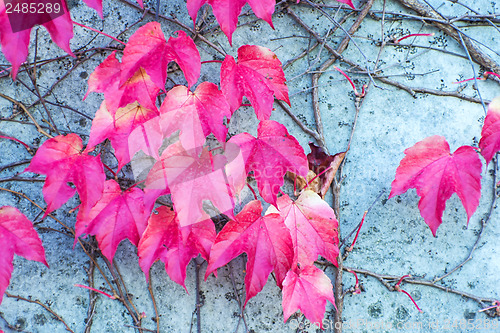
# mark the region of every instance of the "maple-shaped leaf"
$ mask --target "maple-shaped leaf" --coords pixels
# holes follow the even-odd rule
[[[43,188],[43,192],[44,198],[47,203],[47,208],[45,212],[45,216],[54,210],[60,207],[75,194],[75,189],[69,186],[68,181],[73,183],[80,197],[81,203],[80,210],[88,210],[99,200],[102,195],[104,185],[105,177],[103,166],[99,156],[92,156],[82,151],[83,147],[81,138],[77,135],[72,133],[70,134],[57,136],[46,141],[42,145],[37,151],[30,164],[23,172],[31,172],[46,175],[46,179]]]
[[[136,101],[145,108],[152,110],[157,110],[155,102],[158,93],[160,89],[154,84],[150,77],[143,68],[140,68],[120,86],[120,80],[122,69],[122,65],[116,58],[116,51],[113,51],[95,70],[90,76],[88,80],[88,89],[84,99],[87,97],[90,92],[99,92],[104,93],[107,108],[112,112],[116,111],[119,108],[124,107]]]
[[[479,148],[480,146],[482,157],[483,155],[488,165],[496,153],[496,152],[500,151],[500,97],[493,100],[489,105],[487,114],[484,123],[481,134],[481,139],[479,143]]]
[[[233,195],[226,181],[227,177],[224,172],[225,158],[221,155],[212,156],[205,147],[199,156],[191,151],[184,149],[180,142],[176,142],[164,150],[159,161],[153,166],[146,180],[145,197],[147,207],[151,207],[157,197],[170,191],[173,203],[182,227],[201,221],[204,215],[203,207],[203,200],[210,200],[215,207],[222,213],[232,217],[234,205]]]
[[[105,139],[109,139],[115,151],[115,155],[119,163],[118,169],[119,171],[126,163],[130,162],[132,156],[142,147],[139,145],[130,146],[129,136],[134,129],[141,128],[141,132],[136,133],[135,139],[140,140],[139,136],[142,132],[144,136],[143,141],[148,140],[148,135],[143,127],[144,123],[158,116],[158,111],[148,109],[140,105],[136,102],[128,105],[122,108],[118,108],[115,112],[110,112],[107,107],[107,103],[104,101],[93,119],[88,143],[86,151],[92,151],[90,150]],[[161,145],[161,140],[155,140],[155,145],[151,145],[151,150],[157,152],[155,157],[159,157],[157,151]]]
[[[277,201],[277,209],[271,205],[265,214],[277,213],[282,216],[286,225],[290,231],[292,237],[294,252],[294,265],[306,266],[312,264],[320,255],[336,265],[339,252],[338,223],[333,210],[318,194],[310,190],[304,190],[296,201],[292,201],[287,195],[281,196]]]
[[[259,120],[266,120],[270,118],[273,106],[274,99],[273,95],[278,99],[290,104],[288,94],[288,89],[285,83],[286,79],[280,61],[277,57],[270,49],[261,46],[245,45],[238,48],[238,63],[232,56],[227,55],[221,66],[221,77],[220,82],[222,91],[226,97],[233,112],[241,106],[243,96],[247,97],[254,109]]]
[[[290,173],[286,174],[294,183],[294,187],[299,191],[307,187],[315,192],[324,198],[333,181],[337,171],[347,152],[338,153],[334,155],[329,155],[320,147],[311,142],[309,144],[311,151],[307,156],[309,167],[309,171],[306,178]]]
[[[264,20],[274,29],[272,22],[272,16],[276,2],[273,0],[187,0],[187,5],[188,11],[193,21],[196,21],[197,12],[204,4],[208,3],[212,8],[214,14],[222,30],[227,37],[232,46],[232,34],[236,29],[238,21],[238,18],[244,5],[248,2],[250,6],[253,10],[256,16]]]
[[[202,82],[193,93],[185,86],[176,86],[169,91],[160,109],[161,114],[161,127],[166,138],[180,129],[179,139],[183,146],[187,150],[193,150],[199,153],[204,145],[206,136],[213,133],[217,140],[224,143],[226,139],[227,129],[223,122],[225,116],[228,120],[231,115],[230,109],[222,93],[215,84],[208,82]]]
[[[133,130],[128,137],[128,144],[129,154],[131,158],[136,152],[142,150],[146,154],[158,160],[160,159],[158,152],[163,143],[163,135],[162,130],[160,126],[160,120],[159,116],[152,118],[141,124]]]
[[[239,146],[245,163],[245,169],[247,173],[253,171],[260,194],[264,200],[275,205],[278,192],[284,181],[283,177],[286,172],[290,171],[302,176],[306,177],[308,170],[306,157],[303,149],[295,138],[291,136],[283,125],[271,120],[268,120],[259,122],[257,139],[248,133],[241,133],[232,137],[228,142]]]
[[[466,146],[460,147],[451,155],[449,145],[443,136],[431,136],[419,142],[404,151],[405,155],[396,171],[396,175],[391,188],[390,198],[405,192],[410,188],[416,188],[417,194],[421,197],[418,206],[425,223],[429,226],[434,236],[439,226],[442,222],[442,217],[447,201],[453,193],[457,193],[467,213],[467,223],[478,206],[481,192],[481,174],[482,164],[474,147]]]
[[[7,59],[12,65],[11,76],[15,80],[20,65],[26,60],[29,50],[29,46],[31,26],[27,29],[21,30],[17,32],[13,32],[7,13],[7,9],[4,1],[0,1],[0,43],[2,47],[2,51]],[[64,14],[42,24],[46,28],[54,42],[71,56],[75,57],[70,48],[69,42],[73,36],[73,24],[65,1],[61,1],[61,9]]]
[[[140,240],[138,248],[139,264],[147,279],[149,278],[149,271],[151,266],[156,260],[160,259],[164,262],[166,271],[171,279],[185,288],[186,268],[190,261],[200,253],[205,260],[208,260],[211,247],[216,236],[216,233],[214,224],[207,215],[203,221],[184,227],[180,226],[176,213],[168,207],[160,206],[156,210],[149,218],[148,225]]]
[[[218,234],[210,253],[210,257],[205,278],[218,268],[223,266],[243,252],[247,253],[247,259],[245,280],[246,292],[245,304],[261,290],[267,282],[269,274],[274,270],[277,282],[280,288],[287,272],[291,266],[293,257],[292,240],[282,218],[279,214],[269,214],[261,217],[262,209],[261,201],[255,200],[248,203],[234,219],[229,221]]]
[[[158,89],[164,90],[167,77],[167,69],[168,65],[171,61],[175,61],[182,70],[190,87],[196,83],[200,74],[201,66],[200,56],[196,46],[191,38],[187,36],[184,31],[177,31],[178,37],[174,38],[170,37],[167,43],[159,22],[150,22],[137,30],[129,39],[125,48],[122,60],[122,68],[120,84],[123,84],[142,67],[151,78],[152,81]]]
[[[286,322],[288,318],[299,309],[311,323],[320,323],[321,327],[326,307],[326,300],[330,301],[336,308],[331,281],[322,270],[312,265],[298,269],[289,271],[283,283],[282,301],[284,320]]]
[[[102,1],[104,0],[83,0],[86,5],[91,8],[97,11],[97,12],[101,19],[104,19],[103,14],[102,5]]]
[[[139,242],[140,238],[146,227],[149,214],[145,207],[143,199],[144,192],[136,187],[125,191],[121,190],[119,184],[114,180],[109,180],[105,182],[103,194],[101,198],[92,208],[87,215],[79,213],[75,227],[75,241],[81,234],[95,235],[102,253],[109,261],[112,261],[117,248],[120,242],[125,239],[129,239],[131,243],[137,246]]]
[[[12,262],[15,254],[30,260],[38,261],[49,267],[45,257],[45,252],[41,241],[31,222],[27,217],[14,207],[6,206],[0,207],[0,304],[9,283],[13,269]]]

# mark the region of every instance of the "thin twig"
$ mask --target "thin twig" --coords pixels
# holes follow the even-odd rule
[[[28,299],[18,295],[13,295],[5,291],[5,295],[10,298],[14,298],[20,300],[21,300],[39,305],[49,312],[52,315],[59,321],[64,324],[66,331],[74,333],[74,332],[67,324],[61,316],[60,316],[55,312],[48,306],[42,303],[41,301],[37,300]]]

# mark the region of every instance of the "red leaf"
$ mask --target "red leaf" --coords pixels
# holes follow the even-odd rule
[[[77,135],[72,133],[65,136],[61,135],[47,140],[37,151],[30,164],[24,171],[47,175],[43,190],[44,199],[47,203],[47,208],[44,216],[61,206],[74,195],[75,190],[66,183],[71,182],[76,186],[82,204],[80,210],[88,210],[99,200],[102,195],[105,176],[102,163],[99,156],[92,156],[85,153],[80,153],[83,147],[81,138]]]
[[[275,54],[267,48],[259,46],[247,45],[238,48],[238,64],[231,55],[227,55],[221,67],[221,78],[220,80],[221,88],[226,97],[233,112],[241,106],[243,96],[247,97],[254,108],[258,119],[261,120],[268,120],[271,114],[274,100],[273,95],[278,99],[282,100],[289,104],[288,89],[285,83],[286,80],[279,60]]]
[[[312,323],[319,323],[321,328],[326,306],[327,299],[335,306],[335,302],[333,292],[333,288],[330,279],[326,276],[324,272],[316,267],[312,266],[306,266],[299,270],[290,270],[287,275],[283,283],[282,299],[284,320],[286,322],[289,317],[298,310],[302,311],[306,318]]]
[[[395,179],[392,183],[390,198],[405,192],[410,188],[416,188],[418,194],[421,198],[418,205],[420,212],[426,223],[430,228],[435,237],[439,226],[442,222],[442,217],[447,201],[453,193],[457,193],[467,213],[467,223],[475,211],[479,203],[481,187],[481,174],[482,164],[474,148],[469,146],[461,146],[451,155],[450,148],[444,137],[438,136],[431,136],[417,143],[412,147],[405,150],[405,155],[396,171]]]
[[[261,217],[262,205],[257,199],[248,203],[235,218],[227,223],[218,235],[212,248],[205,278],[218,268],[223,266],[243,252],[247,253],[247,260],[245,280],[246,292],[245,304],[261,290],[267,282],[269,274],[275,270],[277,282],[280,287],[285,278],[286,272],[290,269],[293,256],[291,237],[279,214],[270,214]]]
[[[162,206],[157,209],[157,213],[153,213],[149,219],[147,227],[139,243],[138,250],[139,264],[148,280],[150,267],[156,260],[160,259],[164,262],[167,273],[173,281],[185,287],[186,268],[192,258],[196,257],[200,253],[205,260],[207,260],[210,252],[210,248],[214,241],[216,236],[215,226],[208,216],[201,222],[185,227],[180,227],[176,213],[167,207]]]
[[[132,131],[128,137],[128,144],[129,154],[131,158],[135,153],[141,150],[148,155],[153,157],[157,160],[161,159],[159,158],[158,152],[163,143],[163,134],[161,129],[159,120],[159,116],[151,119],[143,123]]]
[[[187,7],[189,13],[194,22],[196,19],[197,13],[201,6],[207,3],[211,5],[215,16],[222,30],[227,37],[231,45],[232,43],[232,35],[236,28],[238,21],[238,17],[244,5],[248,2],[256,16],[264,20],[272,26],[272,15],[274,12],[275,0],[187,0]]]
[[[158,116],[158,112],[154,110],[150,110],[143,107],[136,103],[129,104],[125,107],[117,109],[116,112],[110,112],[106,107],[106,102],[102,102],[100,109],[97,112],[92,122],[89,140],[86,151],[90,151],[96,145],[106,139],[110,140],[112,145],[115,150],[115,155],[119,163],[118,170],[130,161],[133,156],[142,146],[133,145],[131,148],[129,137],[132,131],[138,128],[142,129],[145,122]],[[155,140],[155,144],[151,149],[153,152],[156,148],[156,157],[158,156],[157,151],[161,145],[161,140]],[[147,133],[144,133],[143,140],[147,140]],[[138,134],[136,133],[135,139],[139,140]]]
[[[48,267],[43,246],[41,241],[31,222],[20,211],[13,207],[7,206],[0,207],[0,304],[9,283],[13,269],[13,263],[14,253],[29,260],[39,261]]]
[[[91,8],[96,10],[101,19],[104,19],[103,15],[102,6],[102,0],[83,0],[87,6],[88,6]]]
[[[489,105],[487,114],[484,123],[481,134],[481,139],[479,145],[482,154],[488,165],[496,153],[496,152],[500,151],[500,98],[495,98]]]
[[[289,134],[284,126],[272,120],[267,120],[259,122],[258,131],[258,137],[256,138],[247,133],[241,133],[232,137],[228,142],[239,146],[245,163],[245,169],[247,173],[254,170],[254,174],[260,194],[264,200],[275,205],[278,192],[283,183],[283,177],[287,170],[300,175],[306,177],[308,170],[308,163],[303,149],[295,138]]]
[[[11,75],[15,80],[20,65],[26,60],[29,50],[29,45],[31,28],[17,32],[13,32],[7,15],[4,1],[0,1],[0,42],[2,47],[2,51],[7,59],[12,65]],[[66,2],[62,1],[64,14],[48,22],[41,24],[46,28],[54,42],[71,56],[75,57],[70,48],[69,42],[73,35],[73,23],[69,14],[69,11],[66,6]]]
[[[100,64],[90,76],[88,80],[88,89],[84,99],[87,97],[90,92],[99,92],[104,93],[107,108],[113,113],[119,108],[124,107],[136,101],[142,106],[151,110],[158,110],[155,103],[157,94],[159,90],[144,69],[140,68],[122,85],[119,84],[121,73],[122,64],[116,58],[116,51],[114,51]]]
[[[117,248],[120,242],[126,238],[128,239],[136,246],[138,245],[140,238],[146,227],[149,212],[145,208],[143,198],[144,192],[136,187],[122,192],[118,183],[114,180],[109,180],[105,182],[103,196],[94,206],[87,215],[79,213],[75,227],[75,241],[81,234],[95,235],[102,253],[108,260],[112,261]]]
[[[193,94],[186,86],[176,86],[169,91],[161,107],[161,125],[165,138],[180,129],[180,134],[179,139],[185,149],[189,150],[193,150],[197,153],[201,152],[206,137],[212,132],[219,142],[225,142],[227,133],[227,128],[223,122],[225,116],[228,120],[231,115],[228,105],[223,95],[214,83],[204,82],[199,85]]]
[[[219,211],[232,217],[234,205],[232,194],[226,182],[226,177],[224,173],[224,161],[222,155],[217,155],[212,158],[208,150],[204,148],[199,156],[190,151],[186,151],[178,141],[163,151],[160,161],[155,164],[150,172],[146,181],[145,200],[147,207],[151,207],[158,196],[170,192],[180,223],[182,227],[204,220],[203,200],[210,200]]]
[[[201,67],[200,55],[192,39],[186,35],[185,31],[177,31],[178,37],[174,38],[171,37],[167,44],[159,22],[150,22],[137,30],[130,38],[125,48],[122,60],[122,69],[120,83],[123,84],[131,77],[142,67],[151,78],[152,82],[160,89],[164,90],[167,77],[167,69],[168,65],[171,61],[175,61],[180,67],[184,73],[189,86],[194,85],[198,79],[200,73]]]
[[[277,199],[277,209],[271,205],[265,214],[273,213],[277,213],[282,216],[286,225],[290,231],[292,237],[294,252],[294,261],[293,266],[300,265],[301,267],[311,265],[321,255],[331,262],[337,265],[337,257],[339,253],[338,223],[333,210],[318,194],[310,190],[304,190],[295,202],[290,199],[287,194]]]

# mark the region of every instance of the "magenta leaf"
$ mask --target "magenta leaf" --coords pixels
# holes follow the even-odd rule
[[[481,176],[482,164],[474,147],[466,146],[460,147],[451,155],[449,145],[443,136],[431,136],[417,143],[412,147],[405,150],[405,155],[396,171],[395,179],[392,183],[390,198],[405,192],[410,188],[416,188],[418,194],[421,198],[418,205],[421,214],[425,222],[430,228],[435,237],[439,226],[442,222],[442,217],[447,201],[453,193],[457,193],[467,213],[467,223],[479,204],[481,189]]]

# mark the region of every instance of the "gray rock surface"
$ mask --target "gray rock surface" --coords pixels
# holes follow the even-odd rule
[[[461,145],[477,145],[485,112],[481,104],[450,97],[421,94],[412,94],[376,80],[377,86],[371,85],[361,107],[343,173],[345,177],[341,190],[340,226],[342,239],[358,224],[365,210],[375,203],[367,217],[357,242],[344,265],[399,277],[407,274],[428,279],[443,275],[465,259],[474,244],[490,205],[493,190],[491,172],[493,166],[483,167],[481,204],[467,226],[465,211],[455,194],[449,201],[435,239],[419,214],[415,189],[387,201],[394,174],[405,149],[428,136],[439,135],[446,137],[453,151]],[[404,85],[447,91],[460,90],[463,94],[488,101],[500,94],[498,83],[492,80],[454,84],[458,80],[473,77],[473,71],[462,46],[439,30],[417,19],[395,17],[394,13],[417,15],[392,0],[387,1],[384,38],[412,33],[436,33],[431,37],[410,38],[401,43],[410,47],[386,45],[380,54],[381,20],[384,1],[377,0],[372,8],[373,14],[365,19],[343,56],[373,70],[377,56],[384,75]],[[500,322],[479,312],[478,303],[464,297],[426,286],[403,283],[402,287],[411,294],[424,313],[418,312],[406,295],[396,292],[390,292],[375,278],[358,273],[364,292],[344,296],[344,332],[496,332],[492,325]],[[90,299],[88,291],[73,284],[88,284],[89,258],[57,222],[50,218],[42,219],[41,210],[25,199],[0,190],[0,206],[15,206],[33,220],[44,244],[50,269],[16,256],[8,293],[46,304],[75,332],[84,332]],[[99,51],[84,63],[67,56],[52,42],[44,28],[38,28],[38,59],[63,58],[37,69],[37,83],[42,95],[66,73],[67,77],[55,86],[47,101],[70,106],[72,110],[49,103],[48,107],[60,131],[78,133],[87,141],[92,118],[104,97],[93,93],[84,101],[88,77],[110,51]],[[263,20],[257,20],[251,15],[239,17],[241,25],[234,34],[232,47],[217,27],[204,35],[234,57],[240,45],[253,44],[268,47],[285,63],[307,49],[314,40],[286,12],[278,11],[273,17],[274,31]],[[245,324],[241,321],[237,297],[244,299],[244,281],[245,258],[240,257],[221,270],[217,279],[213,275],[200,284],[202,332],[245,332]],[[437,284],[481,297],[500,299],[500,212],[495,208],[471,261]],[[323,117],[325,137],[329,153],[345,152],[356,114],[352,89],[342,75],[331,68],[321,78],[319,84],[319,105]],[[196,332],[195,264],[189,264],[186,282],[187,292],[168,278],[160,262],[152,266],[151,278],[158,309],[161,332]],[[39,304],[4,296],[0,309],[0,329],[6,332],[65,332],[65,326]],[[285,70],[291,97],[291,111],[312,130],[315,125],[311,100],[311,75],[330,55],[324,47],[319,47]],[[250,301],[244,311],[248,332],[294,332],[300,318],[283,322],[280,291],[271,277],[262,292]],[[144,312],[143,328],[156,331],[155,313],[145,277],[139,267],[135,247],[126,241],[119,246],[115,259],[132,300],[139,313]],[[104,4],[104,20],[80,1],[70,10],[73,20],[115,36],[144,16],[140,10],[122,1],[106,0]],[[91,332],[135,332],[132,319],[122,303],[97,295]],[[10,101],[0,98],[0,131],[37,147],[45,140],[25,114],[18,112]],[[481,49],[499,63],[499,27],[475,25],[457,21],[463,32],[481,42]],[[17,83],[6,77],[0,78],[0,92],[28,105],[37,100],[30,78],[22,71]],[[290,6],[304,21],[322,36],[335,26],[329,19],[307,4]],[[71,49],[103,47],[110,43],[110,39],[75,25]],[[230,122],[230,133],[249,132],[256,135],[257,120],[251,108],[241,107]],[[0,166],[32,158],[21,146],[11,141],[0,139]],[[21,192],[43,207],[42,182],[0,182],[0,187]],[[161,1],[161,14],[192,26],[183,0]],[[272,119],[282,122],[308,152],[307,143],[311,140],[276,103]],[[459,17],[472,13],[454,1],[428,1],[447,17]],[[53,214],[70,227],[74,226],[76,213],[68,212],[79,204],[75,197]],[[465,1],[480,14],[496,14],[500,9],[498,2]],[[219,82],[219,64],[209,63],[202,66],[201,81]],[[358,89],[371,80],[344,63],[335,63],[352,77]],[[222,58],[209,47],[197,41],[203,61]],[[38,104],[29,109],[41,125],[48,115],[42,105]],[[119,37],[124,41],[140,26],[155,19],[153,15],[145,15],[144,19]],[[160,17],[165,36],[172,35],[180,27]],[[326,43],[335,48],[346,34],[338,29]],[[324,8],[337,21],[349,11],[343,8]],[[1,170],[0,180],[23,170],[25,165]],[[96,269],[94,282],[97,289],[107,290],[103,276]],[[344,290],[354,286],[354,276],[344,271]],[[185,82],[181,73],[169,74],[169,85]],[[31,35],[30,62],[35,53],[35,28]],[[334,309],[329,303],[325,318],[332,324]],[[113,279],[103,260],[99,258],[107,279]],[[354,14],[343,25],[347,30],[355,19]],[[145,7],[154,8],[157,1],[145,1]],[[474,63],[475,73],[483,73],[485,69]],[[337,1],[326,0],[320,3],[337,6]],[[333,279],[334,271],[329,267],[325,272]],[[214,27],[213,16],[208,15],[209,26]],[[354,4],[360,9],[362,2],[355,0]],[[117,163],[106,155],[113,167]],[[0,63],[7,64],[1,54]]]

